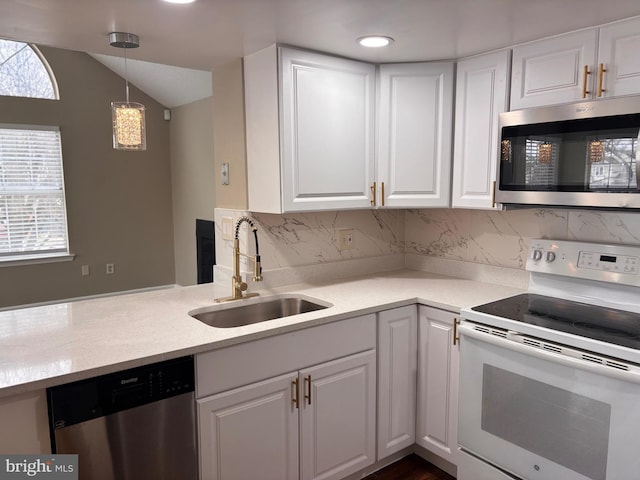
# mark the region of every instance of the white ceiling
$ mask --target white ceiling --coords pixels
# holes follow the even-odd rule
[[[165,107],[172,108],[190,103],[212,95],[212,76],[211,72],[167,65],[137,60],[127,60],[126,72],[123,57],[98,54],[90,54],[97,60],[142,90]]]
[[[128,58],[204,71],[265,47],[275,42],[304,47],[374,62],[413,61],[457,58],[576,29],[592,26],[640,14],[640,1],[636,0],[200,0],[188,5],[169,4],[159,0],[0,0],[0,37],[118,57],[122,51],[109,46],[107,36],[110,31],[125,31],[140,35],[140,48],[128,50]],[[385,50],[365,50],[354,41],[364,34],[381,34],[395,37],[395,42]],[[144,85],[133,82],[144,90]]]

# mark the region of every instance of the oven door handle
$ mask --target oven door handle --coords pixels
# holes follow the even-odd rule
[[[590,361],[572,357],[567,355],[546,350],[532,346],[525,345],[516,341],[488,333],[478,331],[468,324],[463,323],[458,328],[461,338],[460,344],[462,350],[464,347],[464,336],[470,337],[475,339],[530,356],[569,367],[587,371],[599,375],[637,384],[640,384],[640,372],[633,370],[623,370],[619,368],[604,365]],[[516,336],[523,337],[523,335],[514,331],[509,331],[508,335],[512,337]],[[623,367],[624,362],[615,362]]]

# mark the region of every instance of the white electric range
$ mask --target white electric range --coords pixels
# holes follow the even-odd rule
[[[640,247],[547,240],[533,240],[527,266],[532,275],[528,293],[463,310],[460,337],[459,441],[461,458],[458,473],[458,480],[524,479],[529,480],[631,480],[640,477],[640,457],[637,446],[640,435]]]

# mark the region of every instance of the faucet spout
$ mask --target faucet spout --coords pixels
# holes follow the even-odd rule
[[[254,271],[252,281],[262,281],[262,271],[257,232],[257,228],[253,222],[253,220],[246,216],[242,216],[237,221],[235,227],[233,255],[232,295],[229,297],[221,298],[214,300],[217,302],[242,299],[257,296],[259,293],[242,293],[248,289],[247,283],[243,281],[240,271],[240,256],[254,259]],[[251,226],[254,236],[256,254],[252,256],[244,253],[240,252],[239,237],[239,230],[241,225],[246,222]]]

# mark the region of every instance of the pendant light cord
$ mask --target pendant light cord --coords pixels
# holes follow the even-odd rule
[[[127,59],[127,53],[126,55],[127,48],[124,48],[124,56],[125,76],[126,96],[126,103],[129,104],[129,86],[128,80]]]

